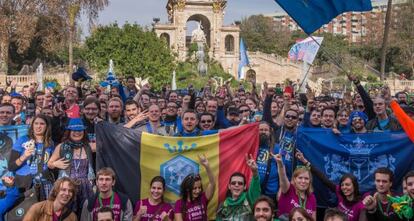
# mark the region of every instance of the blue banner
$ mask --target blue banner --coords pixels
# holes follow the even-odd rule
[[[339,181],[341,176],[346,173],[352,173],[357,177],[361,193],[375,190],[373,172],[380,167],[387,167],[393,171],[395,175],[394,177],[393,188],[400,188],[402,179],[406,173],[414,168],[414,145],[409,139],[404,132],[394,133],[376,133],[354,134],[346,134],[336,135],[329,129],[322,129],[306,128],[300,127],[298,130],[297,143],[297,147],[313,165],[326,174],[329,179],[339,185]],[[334,206],[334,193],[331,193],[319,180],[315,179],[314,186],[319,206]]]
[[[8,166],[8,162],[12,149],[13,145],[18,138],[22,136],[26,136],[28,133],[28,126],[26,125],[17,125],[15,126],[0,126],[0,178],[7,175],[7,176],[12,175],[7,171]],[[4,189],[3,183],[0,180],[0,190]]]
[[[353,11],[368,11],[372,10],[371,0],[293,0],[275,0],[296,22],[308,35],[312,34],[313,32],[317,30],[325,24],[329,23],[335,17],[344,12]]]

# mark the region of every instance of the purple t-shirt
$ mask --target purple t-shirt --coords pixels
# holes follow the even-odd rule
[[[163,203],[156,205],[151,205],[148,199],[144,199],[137,202],[134,210],[134,214],[135,216],[138,212],[142,203],[142,206],[146,206],[147,208],[147,212],[141,216],[141,221],[146,221],[150,220],[157,221],[162,221],[161,217],[159,216],[164,212],[169,213],[169,217],[172,221],[174,218],[174,214],[172,206],[168,203],[163,202]]]
[[[102,201],[102,207],[108,207],[112,208],[112,210],[114,214],[114,220],[117,221],[121,221],[121,213],[122,207],[121,209],[122,203],[120,197],[119,198],[118,194],[114,193],[114,198],[113,202],[112,207],[111,206],[111,197],[104,199],[100,200]],[[96,200],[95,204],[92,211],[93,219],[95,221],[97,220],[97,213],[98,211],[101,207],[99,200],[99,196]]]
[[[183,221],[198,221],[207,220],[207,206],[208,202],[205,193],[203,192],[200,200],[196,200],[193,202],[189,202],[187,201],[185,206],[186,210],[186,214],[185,218],[182,212],[183,204],[183,200],[181,199],[177,201],[176,200],[174,212],[179,213],[183,215]]]
[[[366,208],[365,207],[362,202],[363,201],[359,201],[355,203],[348,203],[344,201],[346,200],[342,197],[341,192],[341,190],[339,185],[337,185],[336,188],[336,196],[338,200],[338,204],[337,208],[341,211],[345,213],[348,217],[349,221],[358,221],[361,211]]]
[[[279,200],[278,204],[279,208],[278,212],[278,216],[280,216],[284,214],[289,214],[292,209],[295,208],[301,207],[300,201],[298,195],[296,194],[295,187],[291,184],[290,183],[289,189],[286,193],[282,193]],[[316,200],[315,196],[312,192],[307,198],[306,200],[305,207],[306,211],[311,215],[315,214],[316,212]]]

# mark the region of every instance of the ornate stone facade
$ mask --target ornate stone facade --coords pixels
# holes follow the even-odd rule
[[[167,24],[158,23],[154,24],[154,29],[158,36],[165,38],[173,52],[178,55],[178,60],[183,61],[186,59],[189,43],[192,40],[187,38],[187,22],[192,21],[201,22],[206,38],[206,42],[209,49],[209,57],[214,59],[220,62],[223,68],[237,78],[239,59],[240,26],[234,24],[227,26],[223,25],[227,0],[168,0],[166,8],[169,20]],[[257,82],[261,83],[265,81],[273,83],[282,82],[287,78],[294,79],[300,78],[301,70],[300,65],[288,61],[275,56],[262,53],[250,53],[250,59],[251,67],[256,75]],[[250,68],[245,68],[246,72]]]
[[[235,75],[237,73],[237,69],[239,57],[239,48],[238,46],[240,29],[238,25],[223,26],[224,16],[224,11],[227,1],[225,0],[168,0],[167,5],[167,11],[169,20],[169,24],[164,24],[158,23],[154,25],[155,31],[159,37],[164,37],[167,41],[171,49],[177,54],[180,61],[184,61],[186,59],[188,47],[187,30],[187,22],[192,21],[201,22],[206,36],[207,45],[209,49],[209,57],[221,62],[225,70]]]

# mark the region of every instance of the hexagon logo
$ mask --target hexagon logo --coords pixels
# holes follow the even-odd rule
[[[185,177],[190,174],[199,174],[199,167],[198,163],[182,155],[179,155],[164,163],[160,165],[160,170],[161,176],[165,177],[166,183],[166,189],[180,196],[180,186]]]

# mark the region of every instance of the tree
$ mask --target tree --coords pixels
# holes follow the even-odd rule
[[[108,4],[108,0],[65,0],[66,10],[67,16],[66,16],[68,24],[68,31],[69,35],[68,38],[69,60],[69,73],[71,73],[73,64],[73,42],[77,24],[76,21],[79,16],[82,9],[85,10],[86,14],[89,19],[89,26],[91,27],[95,24],[95,20],[98,16],[98,12],[104,9]]]
[[[292,44],[292,41],[289,29],[285,27],[278,23],[274,22],[271,18],[260,15],[254,15],[242,20],[240,27],[241,31],[240,35],[245,41],[247,47],[249,51],[259,51],[270,54],[273,53],[283,55],[287,55],[288,49],[288,45]]]
[[[7,73],[8,69],[9,55],[9,48],[12,41],[16,42],[18,52],[22,52],[28,48],[35,33],[38,16],[41,12],[39,8],[42,2],[41,0],[16,0],[14,1],[0,1],[0,72],[3,72]]]
[[[145,78],[149,78],[155,88],[159,89],[165,84],[169,84],[171,81],[172,72],[175,66],[173,57],[165,41],[158,38],[154,32],[146,31],[136,24],[125,24],[122,28],[116,24],[112,24],[107,26],[97,28],[85,42],[85,47],[83,55],[83,59],[89,62],[90,67],[103,74],[108,70],[108,62],[111,58],[114,62],[116,75],[125,76],[132,76]]]
[[[395,32],[393,40],[394,45],[401,49],[400,59],[405,62],[404,63],[407,67],[408,71],[414,74],[414,0],[409,0],[406,4],[401,7],[401,11],[396,14],[396,21],[398,21],[395,26]],[[407,73],[405,74],[411,74]]]

